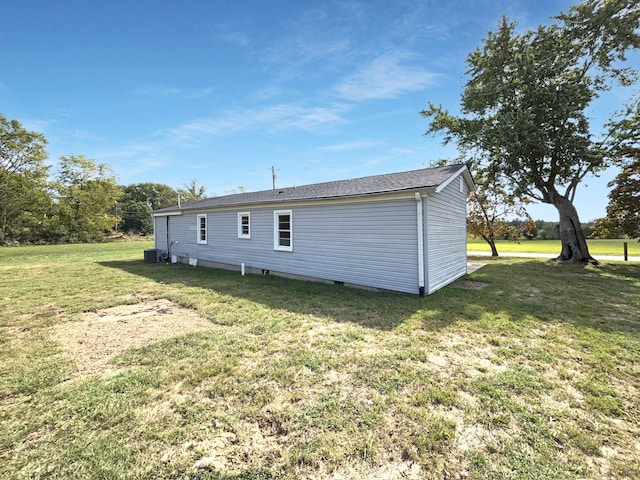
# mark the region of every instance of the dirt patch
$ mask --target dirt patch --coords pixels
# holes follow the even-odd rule
[[[108,364],[111,358],[130,348],[140,347],[162,339],[195,331],[213,328],[212,323],[197,312],[180,306],[166,299],[162,299],[131,305],[119,306],[93,312],[84,313],[78,321],[62,323],[53,327],[53,338],[61,343],[66,353],[74,362],[77,376],[114,374],[117,370]]]
[[[515,300],[522,301],[531,301],[529,300],[537,301],[541,301],[540,295],[541,291],[539,288],[528,285],[514,285],[512,289],[511,297]]]
[[[465,280],[458,283],[457,286],[460,288],[472,290],[482,290],[489,286],[489,283],[477,281]]]

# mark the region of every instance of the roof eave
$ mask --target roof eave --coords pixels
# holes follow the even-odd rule
[[[152,216],[156,217],[181,215],[185,212],[193,212],[207,210],[227,208],[244,208],[252,206],[259,206],[273,204],[301,203],[316,202],[335,200],[348,200],[362,198],[367,198],[392,195],[410,194],[412,195],[418,192],[428,194],[435,193],[438,191],[436,186],[425,186],[407,189],[365,193],[359,194],[328,196],[305,198],[281,199],[272,199],[261,201],[245,202],[207,206],[189,207],[183,207],[179,210],[153,212]]]
[[[183,210],[178,211],[174,210],[169,210],[171,211],[163,211],[153,212],[151,213],[152,217],[175,216],[178,216],[183,214]]]

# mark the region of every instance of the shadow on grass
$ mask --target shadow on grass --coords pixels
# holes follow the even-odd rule
[[[391,330],[403,324],[429,331],[436,331],[458,322],[474,322],[499,318],[510,322],[541,321],[559,321],[609,332],[639,332],[640,328],[637,318],[640,307],[640,270],[637,266],[617,263],[595,267],[560,263],[543,260],[506,258],[488,261],[485,267],[460,279],[425,298],[394,292],[376,292],[313,282],[293,280],[275,276],[245,275],[226,270],[192,267],[181,264],[146,263],[141,260],[99,262],[103,266],[121,270],[130,274],[147,278],[158,283],[190,290],[185,294],[198,296],[200,290],[212,305],[229,304],[229,297],[259,304],[274,310],[323,317],[339,322],[349,322],[376,329]],[[168,292],[169,298],[177,298]]]

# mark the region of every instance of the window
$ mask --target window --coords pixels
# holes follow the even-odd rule
[[[250,212],[242,212],[238,214],[238,238],[242,238],[249,239],[251,238],[250,233]]]
[[[197,217],[197,244],[207,244],[207,214],[198,214]]]
[[[282,251],[293,251],[292,222],[292,211],[289,210],[274,211],[274,249]]]
[[[460,176],[459,179],[459,189],[460,193],[465,193],[465,184],[464,180],[462,176]]]

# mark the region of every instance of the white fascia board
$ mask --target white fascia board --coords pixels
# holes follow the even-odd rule
[[[468,169],[466,166],[462,166],[458,171],[453,174],[444,182],[437,187],[435,191],[437,193],[441,192],[448,185],[461,174],[465,180],[469,190],[469,194],[475,191],[475,185]]]
[[[383,192],[375,194],[345,196],[337,197],[329,197],[313,199],[291,200],[278,202],[248,203],[233,205],[206,207],[179,212],[171,213],[172,215],[204,213],[214,211],[247,211],[258,208],[274,208],[279,210],[312,205],[327,205],[341,203],[354,203],[377,202],[384,200],[393,200],[414,198],[415,192],[419,192],[423,196],[437,192],[434,187],[424,187],[403,191]],[[157,216],[168,215],[164,213]]]
[[[152,213],[152,216],[155,217],[176,216],[179,216],[183,214],[183,212],[179,211],[181,212],[170,212],[156,213]]]

